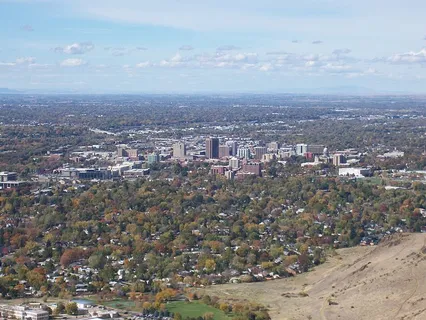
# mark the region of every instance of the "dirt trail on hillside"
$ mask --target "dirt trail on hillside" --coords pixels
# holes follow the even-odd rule
[[[259,302],[269,307],[269,312],[273,320],[294,320],[298,319],[327,320],[374,319],[422,320],[426,318],[426,234],[397,234],[389,237],[375,247],[359,247],[337,250],[338,254],[329,258],[327,262],[311,271],[293,278],[258,283],[244,284],[233,284],[209,287],[205,290],[212,295],[235,297]],[[305,292],[309,296],[301,297],[300,292]]]

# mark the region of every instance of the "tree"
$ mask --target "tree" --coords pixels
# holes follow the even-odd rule
[[[226,303],[220,303],[219,308],[220,310],[224,312],[228,312],[229,310],[229,305]]]
[[[216,267],[216,262],[212,259],[207,259],[205,262],[205,267],[207,272],[210,273],[214,271],[215,271]]]
[[[28,271],[26,275],[27,279],[31,286],[32,286],[36,289],[39,290],[43,284],[44,284],[46,279],[44,275],[40,272],[35,269],[34,270]]]
[[[213,320],[214,318],[214,314],[211,312],[207,312],[203,314],[203,319],[206,320]]]
[[[209,305],[211,302],[211,297],[208,295],[204,295],[201,300],[202,300],[203,303]]]
[[[181,314],[176,312],[174,315],[173,320],[182,320],[182,315]]]
[[[102,269],[105,265],[106,261],[106,257],[100,252],[96,252],[89,257],[88,261],[91,268],[100,269]]]
[[[152,304],[150,302],[146,301],[142,304],[142,308],[145,310],[151,310],[152,308]]]
[[[65,310],[67,314],[72,315],[77,315],[78,311],[78,308],[76,303],[74,302],[70,302],[72,303],[68,303],[65,307]]]

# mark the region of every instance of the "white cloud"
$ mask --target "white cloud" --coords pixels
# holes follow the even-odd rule
[[[387,59],[388,62],[396,64],[403,64],[422,63],[426,63],[426,48],[424,48],[418,52],[411,51],[406,53],[396,54],[393,55]]]
[[[18,66],[31,66],[35,64],[36,60],[34,57],[19,57],[13,62],[0,62],[0,66],[11,66],[9,67]]]
[[[89,42],[85,42],[81,43],[73,43],[73,44],[62,47],[57,47],[53,50],[56,52],[67,54],[74,54],[72,55],[80,54],[84,54],[94,49],[94,47],[93,43]]]
[[[33,57],[21,57],[16,59],[16,64],[20,65],[23,64],[31,64],[35,63],[36,59]]]
[[[148,61],[144,62],[143,62],[136,64],[137,69],[138,68],[146,68],[152,66],[152,64]]]
[[[46,64],[32,63],[34,64],[29,64],[28,67],[32,69],[44,69],[54,66],[51,64]]]
[[[180,53],[176,53],[175,56],[172,57],[170,61],[172,62],[176,62],[178,63],[183,61],[183,58]]]
[[[251,64],[258,64],[258,53],[230,53],[226,51],[218,51],[213,54],[203,53],[204,54],[184,56],[179,52],[169,59],[165,59],[160,62],[159,66],[166,67],[210,68],[241,68],[245,67],[246,68]]]
[[[273,65],[271,63],[268,63],[261,65],[259,69],[261,71],[270,71],[274,69]]]
[[[319,64],[319,62],[317,61],[310,60],[305,63],[305,67],[309,67],[307,68],[313,67]]]
[[[60,64],[60,66],[65,67],[75,67],[82,66],[87,64],[87,62],[81,59],[74,58],[70,58],[70,59],[63,60]]]

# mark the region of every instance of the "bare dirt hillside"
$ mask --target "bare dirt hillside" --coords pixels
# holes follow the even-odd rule
[[[358,247],[338,250],[336,256],[330,257],[326,263],[316,268],[312,271],[293,278],[258,283],[244,284],[234,284],[215,286],[206,289],[208,294],[246,299],[250,301],[256,301],[268,306],[272,319],[319,319],[323,320],[346,319],[399,319],[403,320],[416,319],[426,319],[426,234],[399,234],[390,236],[375,247]]]

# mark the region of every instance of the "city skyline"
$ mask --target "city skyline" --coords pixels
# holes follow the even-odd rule
[[[403,4],[397,1],[359,1],[355,2],[330,0],[294,2],[271,0],[261,2],[253,1],[177,1],[166,0],[154,2],[127,0],[120,1],[44,0],[0,0],[0,17],[4,26],[0,32],[3,41],[0,45],[0,88],[36,92],[119,93],[149,93],[252,92],[283,93],[287,92],[402,93],[425,93],[426,75],[426,29],[422,14],[426,8],[426,4],[418,0]]]

